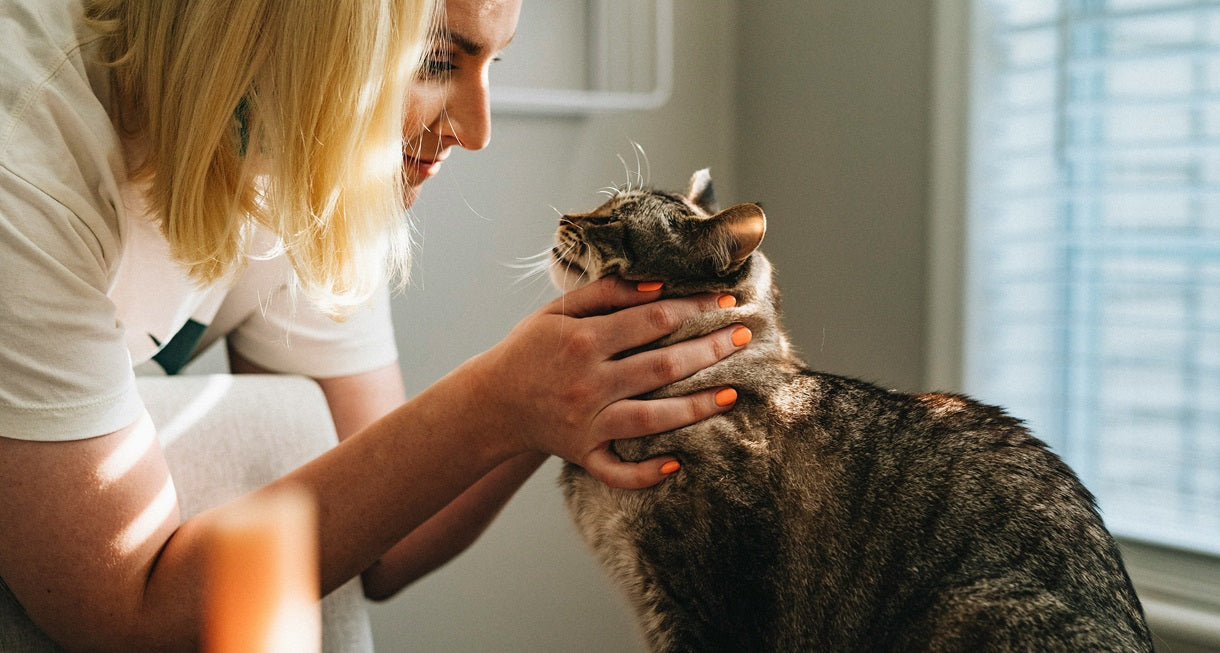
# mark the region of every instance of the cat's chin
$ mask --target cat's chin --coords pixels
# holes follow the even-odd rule
[[[583,269],[575,265],[570,264],[562,260],[555,260],[549,269],[550,277],[553,285],[562,292],[565,293],[588,284],[596,278],[589,274]]]

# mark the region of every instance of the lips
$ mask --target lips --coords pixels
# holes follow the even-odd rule
[[[444,159],[425,160],[416,158],[404,153],[403,158],[404,168],[407,174],[407,178],[413,183],[419,183],[438,174]]]

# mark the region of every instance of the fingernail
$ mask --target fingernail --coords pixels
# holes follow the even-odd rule
[[[751,341],[752,337],[752,332],[745,326],[739,327],[732,333],[731,339],[733,344],[738,347],[742,347]]]
[[[724,388],[715,393],[714,397],[714,401],[717,406],[724,407],[733,404],[736,400],[738,395],[735,389],[731,388]]]
[[[661,473],[668,475],[673,473],[679,470],[681,466],[679,462],[675,460],[671,460],[663,464],[660,468]]]
[[[727,294],[719,297],[717,301],[718,305],[722,308],[729,308],[734,307],[737,303],[736,298],[732,295],[727,295]]]
[[[651,292],[659,290],[663,287],[663,282],[651,281],[653,282],[641,282],[637,284],[637,290],[640,292]]]

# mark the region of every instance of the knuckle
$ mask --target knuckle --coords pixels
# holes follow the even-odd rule
[[[571,432],[578,431],[583,425],[583,421],[578,411],[573,411],[564,412],[560,418],[561,428],[565,431]]]
[[[660,431],[660,424],[657,414],[642,404],[633,408],[629,416],[632,425],[629,432],[644,434],[653,434]]]
[[[567,339],[567,350],[573,355],[577,357],[584,358],[589,356],[596,352],[598,348],[599,339],[597,334],[593,329],[585,327],[577,327],[572,330]]]
[[[698,396],[688,396],[683,403],[682,418],[684,424],[693,424],[716,413],[708,409],[705,402]]]
[[[654,327],[659,331],[669,333],[675,330],[681,322],[679,317],[674,310],[671,304],[667,303],[665,304],[653,304],[649,306],[647,316],[649,324]]]
[[[585,380],[580,380],[568,384],[563,390],[562,396],[565,404],[570,407],[569,416],[567,421],[576,421],[575,417],[580,411],[580,409],[592,402],[596,393],[595,387]]]
[[[658,354],[651,362],[652,372],[657,380],[667,384],[683,378],[681,362],[675,354],[666,352]]]

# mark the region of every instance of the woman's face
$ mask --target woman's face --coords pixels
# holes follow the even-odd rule
[[[454,145],[473,151],[486,147],[490,137],[488,78],[489,67],[511,40],[515,33],[522,0],[446,0],[444,27],[409,94],[404,131],[405,145],[403,158],[409,205],[414,202],[424,181],[438,173],[442,163]]]

